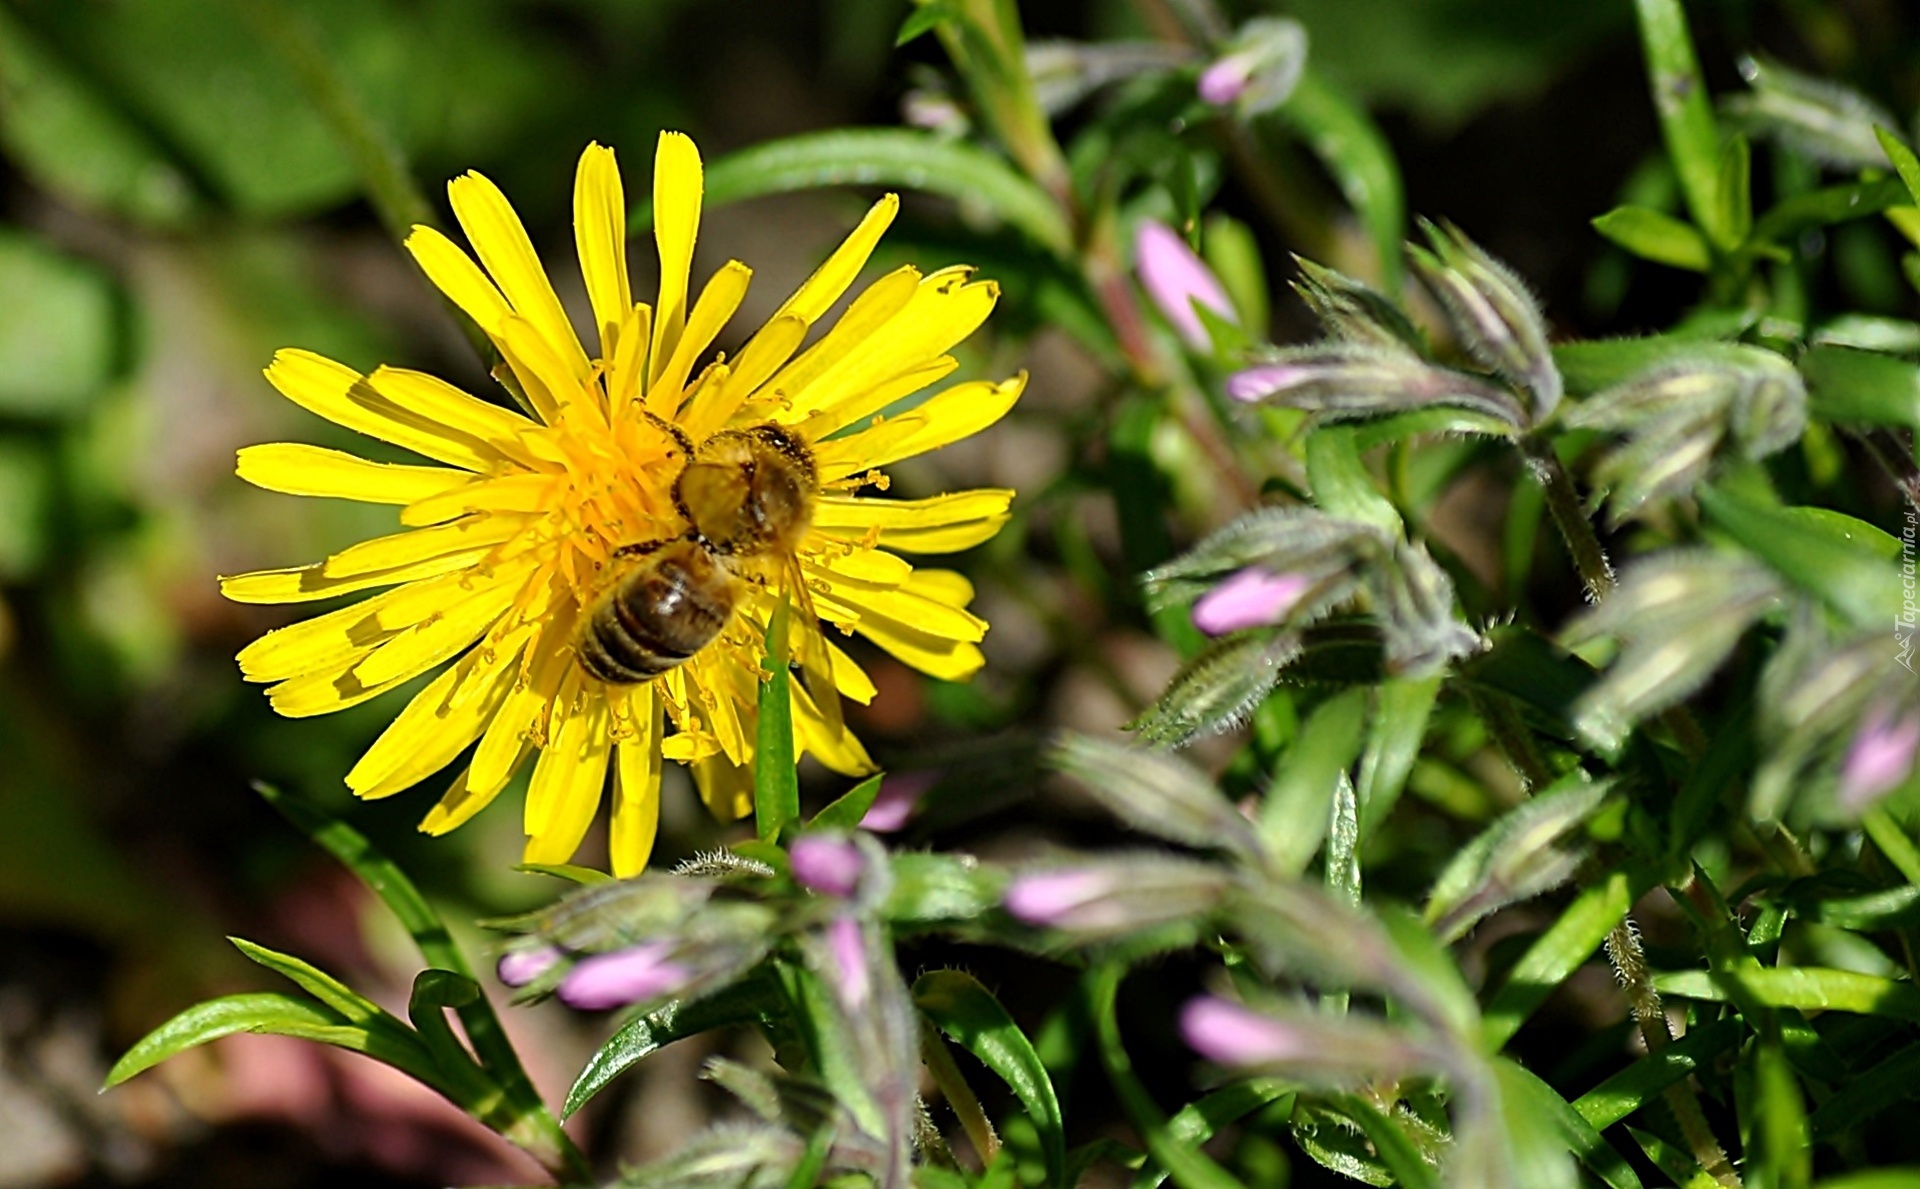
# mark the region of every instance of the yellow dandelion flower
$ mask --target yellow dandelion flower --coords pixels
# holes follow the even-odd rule
[[[996,422],[1019,396],[1026,378],[957,384],[890,418],[880,412],[948,375],[957,363],[947,352],[987,318],[999,290],[962,268],[894,271],[864,289],[831,328],[802,350],[811,328],[850,287],[899,206],[889,194],[733,358],[700,363],[745,294],[751,270],[729,261],[694,296],[689,275],[703,192],[700,158],[690,138],[669,132],[659,139],[654,172],[655,233],[662,281],[653,306],[633,301],[626,260],[625,203],[613,151],[590,144],[578,164],[573,217],[597,352],[577,337],[519,219],[495,184],[472,172],[449,183],[450,204],[474,255],[431,228],[417,226],[406,245],[431,280],[490,336],[534,416],[529,417],[419,372],[383,366],[366,375],[304,350],[281,350],[265,376],[289,400],[342,426],[415,452],[438,466],[381,463],[305,444],[266,444],[239,451],[239,476],[270,491],[397,505],[402,532],[355,544],[316,564],[222,578],[223,593],[243,603],[294,603],[383,588],[377,595],[266,634],[239,653],[240,668],[285,716],[326,714],[370,699],[443,665],[354,766],[345,781],[362,798],[392,796],[473,752],[421,829],[444,834],[483,809],[536,752],[524,813],[527,862],[569,862],[588,829],[612,774],[611,866],[621,876],[644,868],[655,834],[663,758],[690,765],[707,806],[724,819],[746,814],[764,632],[781,601],[794,605],[795,653],[810,681],[791,685],[797,748],[843,774],[871,771],[869,756],[839,718],[837,696],[868,702],[875,689],[861,667],[819,631],[817,616],[937,678],[963,679],[980,667],[984,622],[967,611],[973,590],[957,572],[915,568],[898,553],[946,553],[986,541],[1006,519],[1011,491],[972,490],[915,501],[862,496],[885,485],[876,468],[947,444]],[[710,524],[730,517],[744,525],[730,545]]]

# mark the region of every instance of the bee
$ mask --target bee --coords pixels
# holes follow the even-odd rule
[[[787,621],[802,633],[797,652],[811,696],[831,724],[840,718],[829,655],[795,552],[811,527],[820,485],[812,454],[800,437],[769,422],[713,435],[696,449],[676,425],[650,417],[677,442],[686,461],[673,484],[670,496],[687,530],[682,535],[622,546],[612,556],[625,566],[586,615],[576,644],[579,663],[594,677],[613,686],[647,681],[687,662],[722,633],[745,598],[747,584],[763,585],[777,576],[795,613]]]

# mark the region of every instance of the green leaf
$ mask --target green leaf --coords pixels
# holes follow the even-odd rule
[[[1483,1013],[1482,1038],[1489,1051],[1498,1051],[1562,981],[1569,977],[1599,949],[1607,935],[1623,920],[1637,895],[1651,883],[1646,877],[1616,869],[1582,892],[1522,956]]]
[[[887,1135],[884,1114],[861,1075],[861,1063],[835,995],[812,969],[804,965],[775,961],[774,968],[780,978],[795,1027],[803,1039],[810,1062],[810,1072],[819,1078],[869,1135]]]
[[[894,44],[896,48],[906,45],[945,22],[953,20],[961,15],[957,0],[918,0],[919,5],[904,21],[896,36]]]
[[[1812,1178],[1811,1146],[1807,1141],[1807,1118],[1801,1092],[1777,1037],[1762,1040],[1755,1053],[1755,1078],[1758,1095],[1758,1144],[1749,1146],[1747,1170],[1757,1181],[1761,1173],[1767,1174],[1764,1183],[1777,1189],[1808,1189]]]
[[[1818,1141],[1827,1142],[1920,1095],[1920,1043],[1907,1046],[1855,1076],[1847,1084],[1836,1087],[1835,1092],[1813,1112],[1808,1122],[1812,1137]]]
[[[22,233],[0,229],[0,309],[7,312],[0,319],[0,415],[23,417],[67,417],[77,414],[111,377],[119,344],[112,286],[94,267],[58,252]]]
[[[384,1029],[356,1025],[322,1005],[300,997],[275,993],[253,993],[227,996],[204,1002],[181,1012],[137,1042],[108,1072],[103,1088],[111,1088],[186,1049],[237,1033],[266,1033],[327,1044],[372,1056],[429,1084],[435,1084],[434,1066],[426,1052],[403,1031],[398,1037]]]
[[[1270,324],[1269,284],[1257,241],[1248,225],[1217,211],[1206,216],[1202,241],[1204,258],[1222,284],[1238,317],[1239,325],[1264,338],[1263,330]]]
[[[705,175],[705,203],[711,208],[764,195],[840,186],[893,186],[937,194],[989,210],[1038,245],[1063,258],[1072,251],[1073,237],[1064,217],[1049,195],[997,157],[973,146],[906,129],[843,129],[764,143],[709,163]],[[651,203],[637,204],[629,226],[637,233],[651,224]]]
[[[820,829],[849,831],[857,828],[872,806],[880,791],[884,774],[875,774],[858,784],[851,790],[817,812],[809,824],[809,829]]]
[[[673,1041],[720,1028],[762,1022],[766,1017],[766,1006],[778,992],[767,975],[756,972],[707,997],[689,1002],[673,1002],[628,1020],[592,1055],[566,1095],[561,1118],[570,1118],[611,1081],[649,1055]]]
[[[791,709],[789,661],[789,604],[782,599],[770,619],[765,636],[765,659],[763,664],[768,676],[761,682],[758,694],[757,736],[753,764],[756,835],[761,842],[778,841],[788,826],[799,819],[799,802]]]
[[[1732,242],[1737,244],[1746,240],[1753,228],[1751,181],[1751,148],[1745,136],[1736,133],[1727,139],[1720,155],[1717,188],[1720,208],[1719,225],[1724,227]]]
[[[922,852],[896,852],[890,857],[894,883],[881,912],[896,930],[922,929],[972,920],[997,904],[1006,878],[1004,872],[989,865],[974,863],[959,855]]]
[[[1718,365],[1733,369],[1762,369],[1778,367],[1779,355],[1759,347],[1675,334],[1567,343],[1554,346],[1553,355],[1570,395],[1589,395],[1651,370],[1683,362],[1704,367]]]
[[[1271,1078],[1255,1078],[1230,1084],[1189,1103],[1169,1119],[1166,1130],[1169,1140],[1186,1148],[1196,1149],[1205,1144],[1221,1128],[1295,1093],[1293,1083]],[[1131,1189],[1157,1189],[1168,1177],[1167,1171],[1149,1158],[1134,1178]]]
[[[1595,1130],[1604,1130],[1657,1098],[1667,1087],[1676,1084],[1724,1052],[1734,1047],[1746,1032],[1740,1020],[1729,1019],[1693,1028],[1686,1036],[1607,1078],[1573,1103],[1572,1107]]]
[[[1909,197],[1902,183],[1895,178],[1830,186],[1793,195],[1777,204],[1755,223],[1750,238],[1755,244],[1786,243],[1805,231],[1874,216],[1907,201]]]
[[[1516,1183],[1528,1186],[1575,1185],[1577,1176],[1566,1155],[1570,1153],[1612,1189],[1641,1189],[1641,1182],[1625,1159],[1600,1136],[1597,1130],[1544,1081],[1511,1059],[1497,1058],[1491,1063],[1501,1090],[1504,1119],[1515,1149]]]
[[[1396,1119],[1385,1114],[1370,1101],[1356,1094],[1329,1096],[1328,1103],[1355,1123],[1371,1143],[1380,1161],[1393,1176],[1398,1189],[1441,1189],[1438,1176],[1422,1157],[1419,1148]]]
[[[1920,989],[1912,984],[1846,970],[1811,967],[1771,967],[1751,966],[1736,970],[1676,972],[1654,976],[1655,988],[1666,995],[1713,1002],[1733,1002],[1742,995],[1765,1007],[1848,1012],[1920,1023]]]
[[[1629,1126],[1628,1132],[1649,1159],[1681,1189],[1720,1189],[1720,1184],[1684,1151],[1652,1134]]]
[[[514,866],[515,870],[523,873],[544,875],[563,880],[579,886],[591,886],[612,881],[613,877],[606,872],[571,864],[551,864],[521,863]]]
[[[1651,92],[1669,157],[1694,222],[1706,232],[1708,240],[1728,251],[1741,243],[1720,199],[1720,143],[1711,102],[1699,65],[1680,0],[1636,0],[1635,4]]]
[[[1374,697],[1375,705],[1365,748],[1362,754],[1356,791],[1361,839],[1367,838],[1387,816],[1403,790],[1418,756],[1442,681],[1441,675],[1420,679],[1391,678],[1380,684]]]
[[[1398,293],[1403,279],[1402,241],[1407,231],[1404,189],[1395,153],[1364,107],[1308,67],[1288,100],[1274,114],[1297,132],[1330,173],[1361,220],[1378,255],[1383,290]]]
[[[915,981],[912,991],[915,1004],[946,1036],[969,1051],[1006,1083],[1026,1110],[1026,1114],[1039,1133],[1050,1184],[1064,1187],[1066,1170],[1065,1143],[1061,1109],[1048,1073],[1031,1044],[1000,1003],[976,978],[958,970],[931,971]]]
[[[1800,365],[1808,387],[1809,411],[1828,420],[1914,428],[1920,426],[1920,367],[1904,359],[1871,351],[1829,345],[1816,347],[1803,358]]]
[[[1862,826],[1867,835],[1894,866],[1911,884],[1920,885],[1920,848],[1900,825],[1893,820],[1884,807],[1879,807],[1866,814],[1862,819]]]
[[[1475,436],[1511,438],[1516,434],[1516,427],[1507,420],[1470,409],[1449,405],[1436,405],[1431,407],[1405,410],[1351,425],[1355,446],[1363,452],[1384,444],[1415,436]]]
[[[237,937],[228,937],[229,941],[250,960],[289,979],[351,1023],[370,1027],[377,1021],[403,1027],[398,1019],[336,979],[301,959],[278,952]]]
[[[1820,1181],[1816,1189],[1910,1189],[1920,1182],[1920,1165],[1845,1173]]]
[[[472,979],[449,971],[429,968],[416,975],[410,994],[407,1011],[415,1030],[443,1070],[472,1070],[476,1075],[480,1072],[467,1051],[456,1038],[444,1015],[445,1009],[465,1006],[481,996],[480,988]]]
[[[403,871],[349,824],[332,817],[303,798],[257,781],[253,788],[296,827],[355,874],[385,904],[412,937],[427,966],[474,980],[473,970],[438,915]],[[518,1117],[504,1135],[550,1168],[586,1178],[586,1163],[536,1092],[488,999],[483,994],[456,1008],[464,1029],[483,1070],[498,1084]]]
[[[1618,207],[1592,220],[1592,226],[1604,237],[1633,255],[1662,264],[1695,272],[1707,272],[1712,265],[1712,249],[1700,231],[1692,225],[1650,208],[1630,206]]]
[[[1830,517],[1804,514],[1802,509],[1769,506],[1723,483],[1697,488],[1697,497],[1710,522],[1791,582],[1827,602],[1832,608],[1862,625],[1878,621],[1887,603],[1885,589],[1898,589],[1896,569],[1863,536],[1833,526]]]
[[[1883,127],[1876,127],[1874,131],[1876,138],[1915,203],[1920,203],[1920,157],[1893,132]]]
[[[1181,1189],[1243,1189],[1239,1182],[1195,1146],[1180,1143],[1170,1134],[1167,1121],[1145,1086],[1139,1081],[1122,1041],[1115,1012],[1117,993],[1126,971],[1119,964],[1107,963],[1090,970],[1082,984],[1089,1015],[1094,1025],[1099,1053],[1117,1097],[1147,1146],[1148,1152]],[[1409,1181],[1409,1189],[1429,1189],[1428,1185],[1416,1187]]]
[[[1324,840],[1336,781],[1352,762],[1361,747],[1368,689],[1359,686],[1342,692],[1317,707],[1281,758],[1258,818],[1259,834],[1277,870],[1295,874],[1304,869]]]
[[[1399,512],[1375,485],[1359,453],[1354,427],[1327,424],[1316,429],[1306,437],[1306,462],[1315,504],[1328,514],[1373,525],[1396,537],[1403,533],[1403,524]]]

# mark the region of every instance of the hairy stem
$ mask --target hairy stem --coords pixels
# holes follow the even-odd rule
[[[1570,553],[1591,601],[1598,604],[1615,586],[1614,571],[1586,513],[1572,479],[1547,441],[1538,437],[1529,437],[1523,447],[1529,469],[1544,489],[1548,511]]]

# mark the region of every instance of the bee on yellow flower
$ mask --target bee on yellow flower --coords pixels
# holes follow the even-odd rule
[[[441,666],[345,777],[359,797],[398,794],[472,753],[421,829],[439,835],[470,819],[532,759],[524,823],[528,863],[570,862],[591,824],[612,773],[611,869],[623,876],[643,869],[654,842],[663,759],[689,764],[706,805],[724,819],[747,813],[764,634],[783,603],[804,681],[790,684],[797,748],[845,775],[872,771],[871,759],[840,718],[839,696],[867,703],[876,691],[864,671],[819,629],[823,619],[935,677],[961,680],[979,668],[985,623],[967,611],[973,589],[957,572],[916,568],[898,554],[963,550],[990,538],[1007,519],[1010,490],[972,490],[919,500],[873,498],[882,466],[959,440],[998,421],[1020,395],[1026,378],[955,384],[894,417],[877,414],[949,375],[958,364],[947,352],[985,321],[999,290],[966,269],[897,269],[872,283],[804,350],[810,330],[850,287],[899,207],[889,194],[733,358],[701,362],[746,293],[751,270],[729,261],[693,296],[689,276],[703,193],[701,159],[687,136],[663,133],[655,155],[654,212],[661,281],[654,304],[634,302],[626,263],[625,202],[613,151],[590,144],[577,166],[573,220],[598,353],[576,335],[519,219],[494,183],[472,172],[449,183],[449,199],[474,255],[430,227],[416,227],[406,245],[430,279],[489,335],[533,417],[476,397],[428,374],[383,365],[366,375],[304,350],[281,350],[265,375],[292,402],[350,429],[415,452],[437,465],[382,464],[318,446],[284,443],[241,449],[239,476],[270,491],[398,505],[401,532],[355,544],[316,564],[222,578],[223,593],[243,603],[293,603],[379,589],[382,593],[267,634],[239,653],[240,669],[289,717],[328,713],[368,700]]]

